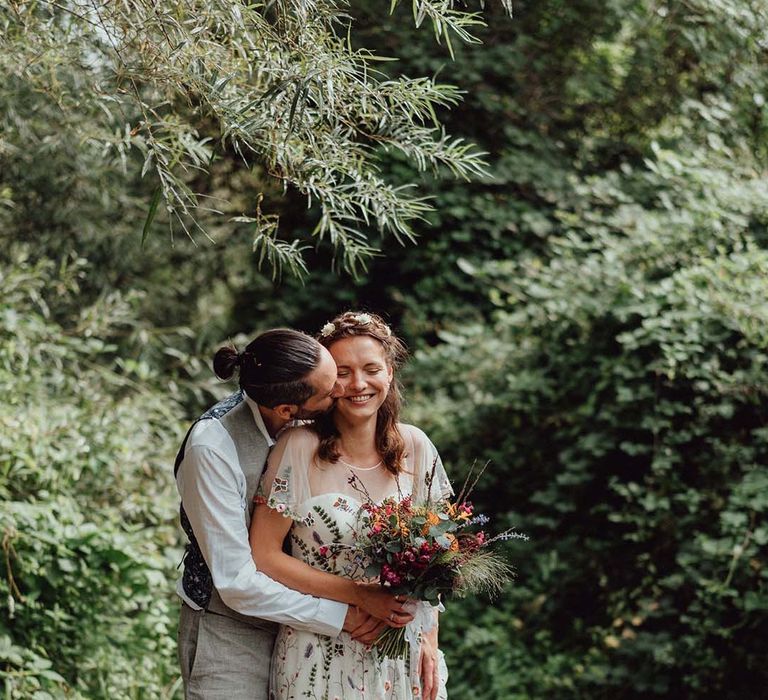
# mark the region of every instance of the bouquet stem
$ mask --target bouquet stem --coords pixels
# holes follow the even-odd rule
[[[410,649],[410,645],[405,635],[405,628],[396,628],[388,627],[379,636],[373,644],[373,649],[380,658],[393,658],[408,659]]]

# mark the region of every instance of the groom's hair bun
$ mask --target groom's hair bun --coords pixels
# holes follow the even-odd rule
[[[271,408],[282,404],[301,405],[315,393],[315,389],[308,380],[308,375],[319,365],[321,348],[318,342],[306,334],[296,330],[279,328],[267,331],[258,336],[240,353],[232,346],[221,347],[216,353],[213,360],[214,373],[221,379],[228,379],[233,376],[235,368],[239,368],[239,383],[242,390],[258,404]]]
[[[233,376],[235,369],[240,363],[240,356],[234,346],[224,346],[217,351],[213,359],[213,369],[217,377],[223,380],[229,379]]]

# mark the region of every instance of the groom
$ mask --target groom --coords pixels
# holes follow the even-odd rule
[[[270,449],[278,432],[293,419],[308,419],[330,410],[341,390],[336,378],[336,366],[328,351],[308,335],[288,329],[274,329],[255,338],[241,354],[230,348],[219,349],[214,359],[214,370],[221,379],[229,379],[238,368],[241,390],[211,408],[192,425],[176,458],[175,475],[181,499],[181,524],[188,538],[183,573],[176,590],[182,601],[179,629],[179,656],[186,700],[267,700],[270,659],[278,623],[334,637],[343,629],[362,641],[371,642],[378,634],[380,622],[345,604],[307,596],[283,586],[255,569],[248,537],[253,498]]]

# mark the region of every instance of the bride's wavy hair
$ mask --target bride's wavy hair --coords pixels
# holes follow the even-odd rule
[[[369,313],[346,311],[324,325],[316,339],[327,348],[343,338],[359,336],[369,336],[382,345],[387,364],[393,371],[393,377],[386,398],[378,410],[375,437],[375,443],[386,469],[396,475],[404,469],[405,442],[397,426],[401,412],[402,398],[401,388],[397,376],[397,372],[407,357],[406,346],[394,335],[389,327],[379,315]],[[322,416],[315,421],[313,426],[320,439],[318,454],[320,459],[334,463],[340,458],[338,440],[340,436],[331,412]]]

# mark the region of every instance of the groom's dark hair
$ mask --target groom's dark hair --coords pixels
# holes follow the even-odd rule
[[[229,379],[234,373],[235,369],[239,367],[239,383],[242,390],[255,402],[271,409],[281,404],[302,405],[315,393],[315,389],[306,378],[320,364],[320,344],[307,334],[295,330],[279,328],[267,331],[258,336],[240,353],[232,346],[221,347],[216,353],[213,360],[214,373],[221,379]]]

